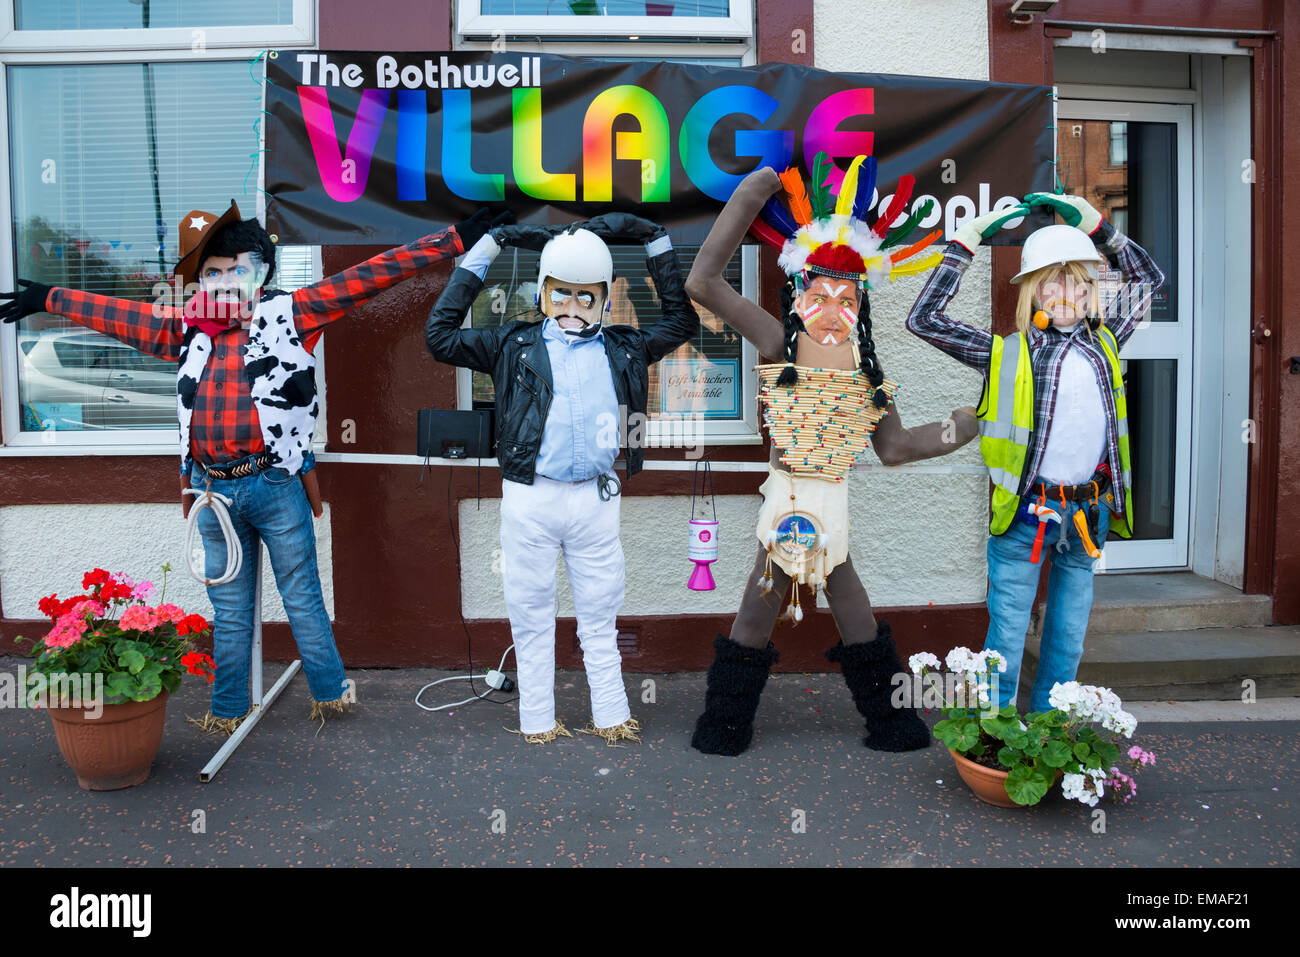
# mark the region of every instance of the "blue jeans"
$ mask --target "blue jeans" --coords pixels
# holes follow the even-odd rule
[[[1007,671],[999,676],[999,707],[1015,702],[1025,641],[1043,564],[1051,563],[1038,666],[1031,696],[1030,711],[1049,710],[1049,694],[1055,683],[1075,680],[1082,653],[1093,597],[1094,560],[1087,555],[1073,522],[1073,514],[1088,503],[1059,503],[1049,501],[1047,506],[1059,510],[1067,526],[1066,550],[1056,551],[1059,532],[1055,521],[1048,524],[1038,565],[1031,561],[1031,551],[1038,529],[1017,517],[1003,535],[990,536],[987,548],[989,583],[987,602],[990,624],[984,648],[998,650],[1007,659]],[[1103,548],[1109,525],[1109,509],[1101,507],[1096,547]]]
[[[274,468],[239,479],[213,480],[210,489],[231,499],[230,520],[243,548],[243,563],[235,580],[206,589],[214,609],[213,629],[216,670],[211,709],[214,717],[243,717],[250,709],[249,679],[252,648],[257,543],[265,544],[313,699],[320,701],[338,700],[347,691],[344,670],[334,639],[321,588],[310,506],[300,478],[283,469]],[[214,578],[224,574],[227,556],[223,533],[211,509],[203,509],[198,520],[205,546],[207,577]],[[192,488],[207,488],[205,467],[195,462],[189,479]]]

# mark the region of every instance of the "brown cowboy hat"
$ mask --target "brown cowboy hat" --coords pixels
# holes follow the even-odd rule
[[[233,222],[239,222],[242,218],[236,203],[232,198],[229,209],[219,216],[200,210],[191,210],[182,220],[179,227],[179,246],[181,257],[173,271],[185,285],[196,282],[206,244],[219,229]]]

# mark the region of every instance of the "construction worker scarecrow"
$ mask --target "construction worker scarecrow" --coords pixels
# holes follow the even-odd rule
[[[622,436],[635,435],[627,420],[645,415],[649,366],[697,335],[700,321],[685,292],[675,252],[663,227],[628,214],[609,214],[563,230],[509,225],[484,236],[462,261],[428,319],[427,342],[437,360],[492,375],[495,393],[497,453],[502,474],[501,535],[504,592],[518,666],[520,732],[529,743],[545,743],[571,734],[556,717],[554,698],[556,559],[563,551],[590,693],[591,721],[583,730],[609,741],[639,740],[622,679],[615,618],[624,598],[624,555],[619,537],[620,487],[612,472]],[[484,275],[504,244],[540,250],[536,304],[543,321],[514,321],[494,328],[462,329],[460,325],[482,288]],[[662,310],[662,320],[646,328],[607,324],[614,273],[607,241],[644,242],[648,267]],[[627,477],[640,471],[644,452],[632,441],[627,448]]]
[[[1045,556],[1052,557],[1038,668],[1030,699],[1030,711],[1048,711],[1053,685],[1075,680],[1092,603],[1094,566],[1109,530],[1127,539],[1132,529],[1131,469],[1125,391],[1118,353],[1144,315],[1165,277],[1147,253],[1108,223],[1084,198],[1069,195],[1030,193],[1018,207],[977,217],[959,228],[906,320],[909,331],[986,376],[980,410],[981,451],[993,483],[988,561],[990,625],[984,648],[997,650],[1007,661],[1006,674],[999,677],[999,707],[1015,702],[1025,640]],[[1015,335],[1003,337],[954,320],[943,314],[982,241],[994,235],[1009,219],[1023,216],[1034,206],[1047,206],[1065,221],[1033,232],[1023,245],[1020,271],[1010,280],[1019,286]],[[1099,263],[1106,262],[1126,280],[1125,292],[1101,310],[1097,284]]]
[[[207,587],[215,613],[213,632],[216,673],[209,714],[195,723],[207,731],[231,734],[251,710],[248,683],[253,632],[256,545],[260,539],[266,546],[312,696],[311,719],[344,711],[353,701],[322,596],[311,516],[322,514],[310,445],[319,411],[313,349],[325,327],[371,297],[434,263],[461,254],[489,225],[487,210],[454,227],[391,250],[318,283],[287,294],[268,286],[275,273],[275,247],[257,220],[242,220],[234,200],[222,215],[193,209],[180,223],[180,260],[173,271],[185,288],[183,306],[133,301],[20,280],[21,291],[0,296],[12,300],[0,312],[7,323],[42,310],[80,323],[157,358],[176,363],[182,488],[210,490],[229,499],[229,521],[246,557],[234,579]],[[227,567],[226,537],[211,508],[198,515],[210,583]],[[186,514],[193,499],[183,497]]]
[[[697,723],[691,745],[708,754],[738,755],[748,747],[760,694],[778,654],[769,637],[779,614],[796,625],[804,618],[803,597],[824,593],[842,640],[826,656],[840,665],[855,704],[867,723],[866,747],[899,752],[926,747],[931,735],[914,711],[891,706],[892,676],[902,670],[888,622],[876,619],[848,552],[848,469],[872,441],[883,464],[892,465],[945,454],[968,442],[977,431],[972,409],[954,411],[952,421],[904,429],[893,401],[898,385],[885,379],[875,352],[868,292],[886,280],[930,268],[939,257],[912,259],[938,237],[937,231],[910,245],[901,245],[929,209],[928,204],[890,231],[912,193],[913,177],[903,177],[888,210],[871,226],[864,219],[875,193],[875,157],[856,157],[836,199],[825,185],[831,165],[818,154],[811,188],[806,190],[797,170],[758,169],[743,180],[720,214],[694,264],[688,282],[689,294],[751,342],[762,356],[785,358],[783,363],[759,365],[760,397],[773,447],[756,531],[759,544],[756,562],[729,637],[718,636],[707,682],[705,709]],[[789,278],[782,297],[783,318],[777,319],[737,293],[723,277],[723,269],[748,231],[782,252],[778,262]],[[774,196],[783,186],[788,196],[789,211]]]

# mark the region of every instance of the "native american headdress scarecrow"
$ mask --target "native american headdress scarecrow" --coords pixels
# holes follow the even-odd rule
[[[914,258],[943,235],[938,228],[915,242],[898,249],[934,207],[930,198],[891,231],[890,227],[911,200],[916,178],[910,174],[902,177],[887,210],[869,225],[866,219],[876,200],[877,163],[874,156],[856,156],[844,178],[837,198],[830,194],[829,175],[833,167],[825,153],[820,151],[815,158],[810,189],[806,189],[798,169],[790,168],[779,175],[788,199],[788,208],[774,195],[766,203],[749,230],[756,238],[780,251],[779,264],[791,279],[783,291],[786,367],[778,381],[782,385],[794,385],[798,375],[794,365],[798,332],[804,331],[804,319],[793,310],[793,302],[817,275],[851,280],[858,284],[860,304],[857,317],[844,317],[845,322],[857,325],[861,370],[874,388],[873,403],[881,409],[889,402],[871,334],[869,291],[896,277],[919,273],[937,265],[943,256],[937,252],[920,259]]]

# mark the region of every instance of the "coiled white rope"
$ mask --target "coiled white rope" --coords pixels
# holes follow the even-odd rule
[[[229,498],[218,493],[213,493],[208,489],[187,488],[182,494],[191,494],[197,497],[188,517],[186,548],[188,569],[192,577],[208,586],[221,585],[234,580],[241,570],[243,558],[242,545],[233,528],[228,509],[233,503]],[[211,508],[220,527],[225,541],[227,561],[225,571],[220,577],[213,579],[206,577],[206,569],[196,568],[194,537],[198,531],[198,516],[203,508]]]

